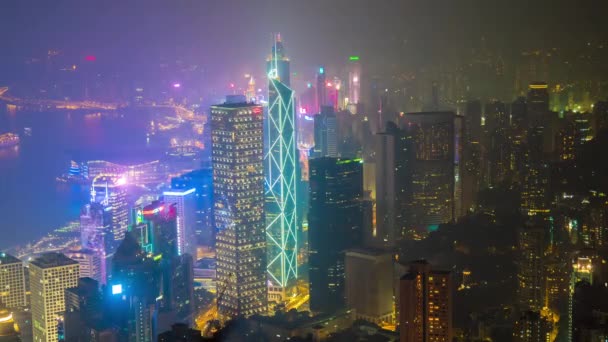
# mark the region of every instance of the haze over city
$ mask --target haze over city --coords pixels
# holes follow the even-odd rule
[[[608,144],[608,5],[600,1],[360,0],[196,0],[72,1],[4,0],[0,5],[0,247],[0,342],[161,341],[608,341],[608,200],[608,165],[603,157]]]

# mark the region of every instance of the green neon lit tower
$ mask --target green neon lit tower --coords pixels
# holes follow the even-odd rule
[[[269,105],[264,127],[265,141],[265,153],[264,157],[265,171],[265,190],[266,194],[265,209],[266,221],[268,274],[273,286],[284,288],[291,282],[297,278],[297,245],[296,192],[296,165],[298,164],[295,133],[294,91],[289,86],[289,60],[284,54],[282,42],[278,34],[275,38],[272,53],[267,62],[267,66],[269,81]]]

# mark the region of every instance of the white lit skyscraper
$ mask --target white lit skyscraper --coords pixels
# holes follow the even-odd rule
[[[30,276],[31,304],[33,335],[33,342],[54,342],[58,341],[58,325],[65,310],[65,289],[77,287],[79,276],[79,264],[60,253],[53,252],[44,254],[30,263],[29,272]]]
[[[112,176],[107,176],[99,175],[93,180],[91,188],[91,203],[98,203],[104,206],[111,216],[111,228],[116,246],[123,240],[128,227],[128,219],[129,215],[127,199],[126,183],[126,179]]]
[[[81,247],[96,254],[101,261],[99,279],[95,278],[102,284],[106,284],[107,270],[106,263],[107,259],[113,255],[116,244],[114,238],[111,225],[111,216],[110,207],[105,207],[98,203],[92,203],[84,206],[81,211],[80,221]]]
[[[196,250],[197,246],[196,241],[196,200],[195,187],[187,190],[175,190],[165,191],[163,194],[165,203],[170,204],[175,204],[177,212],[177,227],[178,255],[189,254],[194,257],[196,257]]]
[[[273,287],[284,288],[297,278],[297,233],[296,192],[297,184],[296,167],[298,162],[296,145],[295,132],[294,93],[289,87],[289,62],[284,53],[283,46],[279,36],[277,36],[268,63],[269,91],[269,103],[268,112],[264,126],[265,141],[267,145],[264,152],[266,201],[265,206],[266,223],[268,275]]]

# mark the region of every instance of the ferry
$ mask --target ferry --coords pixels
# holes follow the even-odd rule
[[[20,139],[18,135],[13,133],[6,133],[0,135],[0,148],[6,147],[10,147],[18,145],[20,143]]]

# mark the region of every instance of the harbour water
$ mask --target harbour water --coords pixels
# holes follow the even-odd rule
[[[0,250],[18,244],[22,244],[38,239],[52,230],[78,218],[81,206],[88,201],[88,190],[82,186],[58,184],[55,178],[68,170],[71,160],[103,159],[118,162],[132,163],[149,161],[160,158],[164,153],[170,137],[159,134],[148,136],[151,121],[161,114],[138,111],[125,111],[118,113],[103,114],[80,112],[9,111],[4,104],[0,104],[0,134],[9,132],[17,133],[21,138],[18,146],[0,149],[0,230],[3,234],[0,238]]]

